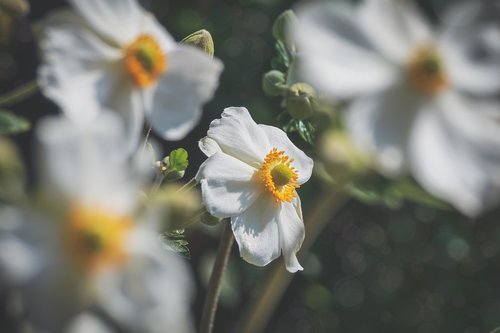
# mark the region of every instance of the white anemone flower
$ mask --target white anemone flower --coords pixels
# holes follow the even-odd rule
[[[498,36],[498,23],[490,22],[481,26],[472,26],[478,8],[464,4],[449,12],[439,33],[435,33],[414,6],[408,0],[366,0],[355,6],[340,2],[313,4],[297,8],[301,23],[293,32],[301,56],[302,76],[324,94],[336,100],[352,100],[346,111],[346,124],[356,144],[365,152],[371,155],[382,172],[390,176],[397,176],[410,172],[423,187],[436,196],[449,202],[467,215],[475,216],[497,204],[500,197],[500,125],[490,111],[497,107],[496,118],[500,107],[485,99],[500,92],[500,61],[487,46],[491,36]],[[478,54],[477,44],[481,39],[484,49]]]
[[[189,45],[178,44],[151,14],[142,9],[136,0],[69,0],[72,9],[58,11],[50,15],[39,24],[39,31],[43,62],[39,70],[39,83],[43,93],[57,103],[69,118],[80,124],[87,124],[95,119],[97,113],[104,109],[119,110],[129,129],[129,145],[136,147],[145,117],[147,117],[153,129],[162,137],[169,140],[180,140],[194,127],[201,117],[201,106],[211,99],[218,84],[218,79],[223,67],[220,61]]]
[[[232,107],[224,110],[221,118],[212,121],[206,137],[200,141],[200,148],[209,157],[201,166],[195,178],[201,183],[203,201],[209,213],[216,217],[223,218],[230,217],[233,232],[239,247],[241,257],[249,263],[259,266],[264,266],[282,254],[288,271],[293,272],[303,269],[296,258],[296,253],[300,248],[304,238],[304,228],[300,200],[295,190],[310,178],[314,162],[292,143],[284,132],[278,128],[255,123],[245,107]]]
[[[112,113],[100,113],[94,127],[83,128],[62,117],[44,120],[36,130],[42,145],[42,156],[45,160],[42,190],[43,199],[38,208],[26,209],[8,207],[0,210],[0,249],[10,249],[9,255],[0,256],[0,279],[4,287],[15,289],[21,293],[25,311],[23,315],[33,327],[50,332],[73,331],[77,317],[89,310],[97,309],[119,327],[132,332],[164,332],[165,328],[177,332],[193,332],[190,316],[190,301],[192,294],[192,284],[185,262],[165,249],[158,233],[162,220],[162,209],[153,207],[140,211],[141,189],[148,178],[143,163],[124,161],[123,144],[126,134],[118,117]]]

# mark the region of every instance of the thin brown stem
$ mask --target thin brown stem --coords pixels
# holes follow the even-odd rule
[[[219,298],[222,281],[225,270],[231,250],[234,239],[231,227],[230,222],[226,220],[226,225],[219,246],[212,273],[210,279],[207,293],[203,309],[200,328],[200,333],[211,333],[213,329],[216,310]]]
[[[295,275],[287,272],[282,261],[276,261],[272,265],[260,285],[261,287],[244,312],[243,318],[238,332],[243,333],[255,333],[262,332],[266,327],[275,309],[292,280]],[[342,192],[336,191],[331,192],[318,196],[323,199],[315,206],[305,224],[305,238],[298,256],[299,260],[303,260],[321,232],[347,200],[346,196]]]

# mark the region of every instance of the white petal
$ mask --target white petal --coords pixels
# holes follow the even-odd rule
[[[140,27],[141,33],[149,34],[153,36],[159,44],[162,50],[169,52],[176,48],[177,44],[173,38],[157,20],[150,12],[143,11],[141,17],[141,23]]]
[[[93,29],[114,42],[118,45],[124,46],[134,41],[140,32],[141,14],[142,10],[136,0],[69,0],[75,9],[88,23]]]
[[[299,185],[305,183],[311,176],[314,163],[312,159],[310,158],[292,143],[284,131],[276,127],[264,125],[259,125],[265,132],[269,140],[269,145],[268,147],[269,151],[273,148],[277,148],[281,151],[282,150],[286,152],[284,153],[295,161],[290,164],[298,170],[298,179],[297,181]]]
[[[216,141],[223,152],[236,158],[254,167],[259,168],[269,150],[269,142],[266,134],[264,130],[254,122],[246,108],[242,107],[232,107],[224,109],[220,119],[216,119],[211,122],[207,135],[211,138]]]
[[[156,88],[152,90],[150,122],[157,133],[167,140],[178,140],[184,137],[197,123],[201,116],[202,105],[211,99],[218,85],[219,76],[222,70],[222,63],[216,59],[212,59],[201,51],[190,47],[182,46],[167,54],[168,67],[167,71],[161,78]]]
[[[45,186],[51,188],[70,199],[79,201],[83,204],[107,205],[109,209],[115,209],[121,211],[130,211],[134,206],[136,194],[134,190],[138,185],[123,166],[127,155],[124,150],[125,136],[121,120],[114,114],[110,113],[101,113],[92,127],[84,127],[76,126],[65,117],[49,117],[40,122],[37,131],[37,136],[43,145],[40,154],[43,159],[42,167],[46,167],[45,174],[41,179]]]
[[[365,97],[353,102],[346,111],[346,125],[355,144],[364,152],[372,156],[379,165],[382,172],[392,175],[396,175],[405,171],[407,166],[406,145],[414,117],[421,105],[420,97],[413,93],[412,89],[401,85],[375,95]]]
[[[212,156],[213,155],[218,152],[222,152],[221,148],[219,146],[216,141],[208,137],[204,137],[206,138],[201,139],[198,143],[200,150],[208,157]]]
[[[386,57],[396,63],[404,65],[414,49],[420,45],[432,42],[433,37],[429,25],[414,5],[407,0],[366,0],[360,5],[357,20],[362,31],[379,51]]]
[[[39,70],[38,81],[44,94],[55,101],[68,116],[78,123],[91,122],[102,108],[103,100],[100,90],[106,90],[111,84],[109,80],[114,74],[116,67],[112,65],[121,58],[121,51],[107,44],[96,36],[77,15],[69,11],[57,11],[39,24],[40,36],[40,45],[42,52],[43,62]]]
[[[300,53],[303,77],[320,91],[335,99],[343,99],[355,97],[359,95],[381,90],[392,84],[398,75],[397,69],[379,54],[373,47],[364,34],[360,31],[356,13],[352,7],[337,3],[322,3],[304,7],[297,12],[301,21],[301,25],[294,25],[293,35],[296,39]]]
[[[449,202],[462,212],[470,216],[476,216],[500,202],[500,133],[500,126],[497,122],[480,112],[482,105],[461,99],[458,95],[449,94],[442,97],[433,105],[420,114],[415,122],[415,129],[411,136],[410,147],[412,170],[415,177],[429,192],[440,198]]]
[[[280,246],[282,250],[287,270],[292,273],[303,270],[303,268],[298,261],[296,255],[301,246],[305,236],[305,231],[303,222],[294,204],[290,203],[282,203],[277,219],[280,237]]]
[[[127,255],[127,260],[119,270],[104,272],[97,277],[98,301],[112,318],[135,332],[161,332],[167,327],[173,332],[187,333],[193,331],[190,322],[189,308],[192,295],[192,282],[186,265],[181,259],[163,249],[160,244],[159,237],[153,232],[141,229],[132,231],[126,245]]]
[[[466,1],[452,7],[444,18],[445,22],[439,44],[440,50],[443,55],[445,65],[453,84],[459,88],[477,95],[488,95],[500,93],[500,64],[498,60],[500,56],[500,25],[497,21],[483,17],[479,13],[482,9],[486,11],[490,7],[482,8],[481,3]]]
[[[223,218],[233,216],[240,214],[246,210],[253,204],[262,191],[261,186],[254,178],[257,170],[229,155],[220,152],[210,156],[201,166],[195,178],[201,183],[203,201],[208,211],[214,216]]]
[[[253,205],[240,215],[231,218],[231,222],[234,235],[239,247],[241,257],[249,263],[259,266],[265,266],[280,255],[280,238],[277,214],[280,208],[270,195],[263,193]]]

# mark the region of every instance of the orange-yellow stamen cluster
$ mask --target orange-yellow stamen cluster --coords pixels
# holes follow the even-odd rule
[[[300,187],[297,183],[298,175],[297,170],[291,166],[293,159],[291,159],[282,151],[278,151],[278,148],[273,148],[266,156],[264,162],[259,170],[259,175],[267,191],[272,194],[276,202],[290,202],[296,195],[296,189]]]
[[[167,57],[153,36],[146,34],[142,34],[131,44],[125,49],[125,66],[132,79],[137,86],[141,88],[145,88],[156,82],[161,74],[165,72],[167,68]]]
[[[130,218],[126,216],[117,215],[110,212],[77,205],[75,205],[70,210],[67,217],[67,226],[65,232],[65,243],[68,254],[73,261],[84,273],[91,274],[103,268],[113,266],[121,263],[125,258],[124,245],[125,239],[132,225]]]
[[[448,78],[442,63],[441,57],[433,47],[426,46],[418,49],[413,55],[409,61],[407,67],[408,75],[410,83],[418,90],[426,94],[434,96],[438,94],[449,86]]]

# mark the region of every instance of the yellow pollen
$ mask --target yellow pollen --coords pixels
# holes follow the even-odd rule
[[[426,46],[418,49],[416,51],[408,63],[407,68],[409,80],[414,87],[420,91],[426,94],[435,96],[447,88],[449,84],[447,75],[442,63],[441,57],[433,47]]]
[[[165,72],[167,68],[167,57],[154,37],[148,34],[142,34],[132,43],[125,48],[125,66],[132,79],[137,86],[141,88],[145,88],[156,82],[161,74]]]
[[[71,208],[67,217],[67,225],[64,236],[66,248],[70,257],[76,265],[86,274],[92,274],[103,268],[120,264],[125,259],[124,244],[126,236],[132,225],[131,221],[129,217],[116,215],[107,211],[99,210],[78,205],[76,205]]]
[[[266,156],[262,165],[258,172],[259,176],[268,192],[273,195],[274,198],[277,203],[282,202],[290,202],[296,195],[296,189],[300,187],[297,183],[298,175],[297,170],[290,165],[293,161],[282,151],[278,151],[278,148],[273,148]]]

